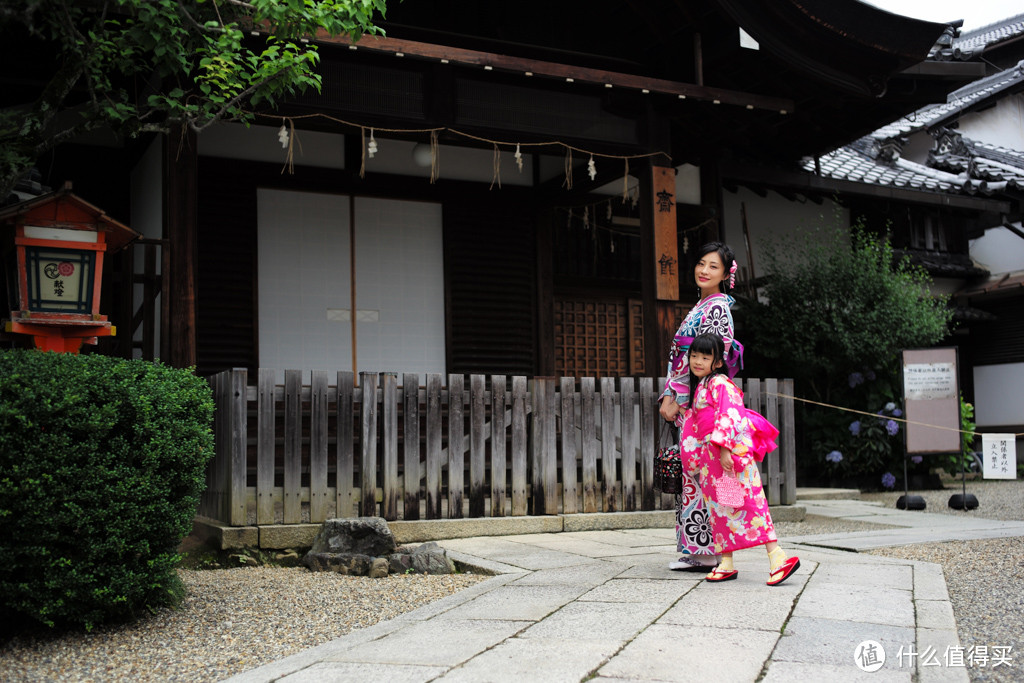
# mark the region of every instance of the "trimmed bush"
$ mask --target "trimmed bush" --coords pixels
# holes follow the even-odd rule
[[[141,610],[176,604],[184,592],[175,570],[179,542],[189,532],[205,482],[205,466],[213,452],[212,420],[214,407],[210,386],[191,372],[154,363],[101,356],[46,353],[33,351],[0,351],[0,616],[7,622],[25,616],[49,626],[93,626],[102,622],[129,619]]]

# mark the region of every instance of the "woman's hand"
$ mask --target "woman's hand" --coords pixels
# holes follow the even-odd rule
[[[680,408],[672,396],[666,396],[661,399],[659,411],[660,415],[668,422],[673,422],[680,413]]]
[[[732,474],[734,468],[732,454],[731,450],[721,446],[720,455],[720,461],[722,469],[727,473]]]

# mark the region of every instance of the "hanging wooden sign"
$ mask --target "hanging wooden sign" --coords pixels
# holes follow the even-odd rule
[[[654,242],[654,250],[656,281],[656,299],[678,301],[679,291],[679,269],[677,239],[676,203],[675,188],[675,172],[674,168],[654,167],[652,187]]]

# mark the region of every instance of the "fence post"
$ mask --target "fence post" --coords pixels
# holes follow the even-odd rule
[[[541,457],[543,484],[543,510],[545,514],[558,514],[558,490],[557,486],[558,458],[556,428],[556,382],[554,378],[543,378],[540,382],[545,386],[540,407],[542,428],[541,451]]]
[[[622,509],[626,511],[633,511],[637,510],[636,501],[636,469],[637,447],[636,420],[635,414],[636,400],[635,383],[633,377],[624,377],[619,379],[620,385],[620,404],[621,434],[620,438],[621,450],[621,465]]]
[[[528,510],[527,491],[527,418],[526,402],[528,397],[526,377],[515,375],[512,379],[512,408],[511,412],[512,426],[511,444],[512,470],[512,516],[518,516],[526,515]]]
[[[656,406],[653,385],[653,377],[641,377],[639,382],[640,434],[641,510],[655,510],[655,495],[653,485],[653,465],[655,452],[657,447],[655,442]]]
[[[404,519],[410,521],[419,519],[420,469],[419,406],[419,383],[418,374],[406,372],[403,376],[404,409],[403,416],[403,435],[404,439],[403,460]]]
[[[505,416],[506,394],[506,377],[502,375],[492,375],[491,380],[491,396],[492,400],[491,413],[491,517],[502,517],[505,513],[507,457],[506,452],[506,423]]]
[[[575,390],[575,379],[571,377],[563,377],[560,381],[561,437],[562,477],[562,510],[564,514],[576,513],[578,509],[576,430],[575,418],[577,401]]]
[[[310,492],[310,523],[322,523],[327,517],[328,496],[327,491],[328,461],[328,372],[321,370],[312,371],[311,381],[309,470]]]
[[[397,433],[398,415],[397,374],[388,372],[381,375],[382,385],[382,425],[383,441],[382,464],[383,474],[382,497],[382,516],[389,521],[397,520],[398,501],[400,496],[398,485],[398,442]]]
[[[228,484],[229,496],[229,523],[233,526],[243,526],[247,523],[246,502],[247,460],[246,456],[247,440],[247,370],[243,368],[234,368],[231,372],[231,379],[229,387],[230,415],[230,472]]]
[[[474,518],[483,517],[485,513],[486,437],[484,430],[486,421],[486,409],[485,399],[486,379],[484,375],[474,374],[470,376],[470,421],[469,504],[469,517]]]
[[[620,511],[617,502],[616,469],[616,457],[614,403],[615,394],[614,385],[614,378],[606,377],[600,381],[601,399],[602,476],[604,487],[604,511],[611,512]]]
[[[260,525],[275,523],[275,516],[273,494],[276,447],[275,438],[275,396],[276,370],[267,368],[260,368],[258,372],[257,403],[257,451],[256,522]]]
[[[463,515],[464,477],[465,460],[464,376],[460,374],[449,374],[448,381],[449,406],[448,441],[448,519],[461,519]]]
[[[378,374],[370,372],[360,372],[360,381],[362,392],[361,447],[360,470],[360,515],[365,516],[377,516],[376,496],[377,470],[377,394]]]
[[[768,501],[770,505],[776,505],[781,503],[780,469],[781,453],[777,450],[766,458],[768,465],[768,485],[767,489],[768,495]],[[777,379],[769,378],[764,380],[765,402],[765,410],[764,417],[774,425],[780,426],[778,411],[778,392]]]
[[[354,374],[349,371],[339,371],[337,375],[337,403],[336,474],[337,481],[336,492],[336,517],[352,517],[354,510]]]
[[[302,432],[301,419],[302,415],[301,404],[301,371],[293,369],[285,369],[284,415],[285,419],[283,489],[284,496],[283,505],[283,520],[285,524],[296,524],[301,522],[301,440]]]
[[[600,509],[600,488],[597,477],[597,459],[598,447],[596,435],[596,416],[595,379],[591,377],[580,378],[581,408],[581,470],[583,490],[583,513],[597,513]]]
[[[793,379],[782,379],[779,383],[779,393],[786,395],[782,399],[780,409],[780,447],[778,455],[781,465],[783,477],[782,481],[783,487],[782,504],[791,505],[796,503],[796,491],[797,487],[795,457],[795,419],[793,395]]]
[[[441,463],[442,441],[442,389],[441,374],[428,374],[426,386],[426,458],[425,487],[426,516],[428,520],[441,518]]]

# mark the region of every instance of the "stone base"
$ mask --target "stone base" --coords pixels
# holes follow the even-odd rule
[[[397,544],[409,544],[448,539],[572,531],[612,530],[650,528],[672,528],[674,524],[674,510],[607,513],[583,513],[562,515],[407,521],[402,520],[387,522]],[[322,524],[275,525],[232,527],[207,518],[198,517],[193,521],[194,533],[214,548],[225,550],[248,547],[275,550],[291,548],[310,548]],[[802,521],[806,513],[805,507],[799,504],[770,506],[773,521]],[[798,496],[805,498],[801,489]]]

